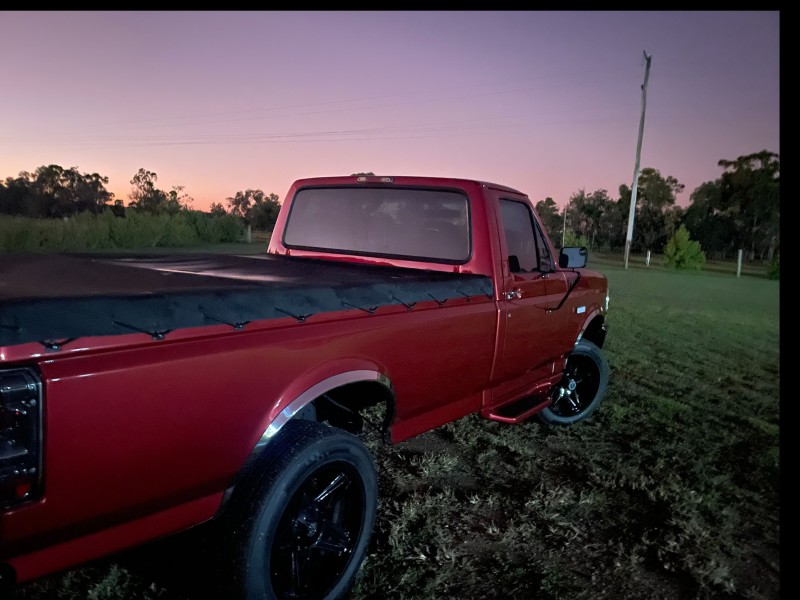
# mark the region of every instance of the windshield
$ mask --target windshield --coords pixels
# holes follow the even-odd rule
[[[350,187],[333,188],[305,188],[295,195],[285,229],[283,242],[286,247],[330,251],[339,253],[402,258],[419,258],[435,262],[464,263],[470,258],[469,204],[466,194],[456,191],[402,188]]]

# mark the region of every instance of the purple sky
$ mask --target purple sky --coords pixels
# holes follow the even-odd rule
[[[627,12],[8,12],[0,12],[0,69],[4,82],[0,103],[0,180],[50,163],[110,177],[108,189],[127,202],[131,179],[140,167],[156,173],[161,190],[182,185],[200,210],[250,187],[283,196],[295,178],[372,171],[380,175],[426,175],[482,179],[518,188],[536,201],[551,196],[561,207],[576,191],[604,189],[617,199],[619,184],[632,184],[640,113],[645,50],[652,56],[641,164],[678,179],[686,188],[678,203],[685,206],[697,185],[721,176],[717,161],[764,150],[779,153],[779,11]]]

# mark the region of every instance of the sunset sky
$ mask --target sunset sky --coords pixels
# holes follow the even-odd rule
[[[780,153],[779,68],[779,12],[621,12],[349,12],[13,12],[0,12],[0,71],[4,80],[0,103],[0,181],[51,163],[109,177],[108,190],[127,201],[131,179],[140,167],[156,173],[161,190],[182,185],[200,210],[250,187],[283,197],[294,179],[372,171],[380,175],[426,175],[479,179],[516,187],[536,201],[551,196],[561,207],[575,192],[605,189],[616,199],[620,184],[632,184],[645,68],[643,50],[652,56],[641,162],[686,185],[678,204],[688,205],[691,190],[723,173],[717,161],[764,150]]]

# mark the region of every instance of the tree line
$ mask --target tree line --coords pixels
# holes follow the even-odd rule
[[[638,183],[632,252],[662,251],[682,225],[707,254],[722,259],[734,257],[739,249],[745,249],[749,260],[773,260],[780,245],[780,164],[778,154],[763,150],[734,160],[722,159],[717,164],[723,171],[717,179],[703,183],[691,193],[688,208],[676,205],[677,197],[686,187],[673,176],[664,176],[652,166],[642,169]],[[172,215],[191,210],[193,200],[180,185],[165,192],[157,186],[157,174],[141,167],[131,180],[132,189],[127,204],[105,189],[109,179],[97,173],[80,173],[76,167],[66,169],[58,165],[46,165],[0,182],[0,213],[39,219],[67,218],[82,213],[101,214],[109,211],[121,218],[130,210],[157,215]],[[536,209],[555,244],[559,246],[563,235],[594,250],[614,251],[624,248],[632,189],[623,183],[616,199],[603,189],[587,192],[582,189],[572,195],[564,208],[560,210],[553,199],[548,197],[536,203]],[[259,189],[246,189],[211,205],[208,216],[232,215],[256,229],[272,230],[280,208],[279,197],[273,193],[267,194]]]
[[[32,172],[22,171],[15,177],[7,177],[4,182],[0,182],[0,214],[39,219],[64,219],[86,213],[100,215],[108,211],[118,217],[124,217],[132,211],[153,215],[175,215],[184,212],[205,212],[192,210],[193,198],[184,192],[184,186],[174,186],[169,192],[158,188],[158,174],[141,167],[130,181],[132,187],[127,204],[106,189],[109,179],[97,173],[81,173],[77,167],[65,168],[58,165],[44,165]],[[270,230],[274,225],[280,207],[279,198],[275,193],[267,194],[257,189],[246,189],[226,198],[227,209],[220,203],[213,203],[207,214],[213,216],[233,215],[256,229]]]
[[[697,240],[706,254],[722,260],[735,257],[739,249],[745,250],[747,259],[772,261],[779,250],[780,240],[780,164],[778,154],[764,150],[756,153],[740,156],[734,160],[721,159],[717,164],[723,169],[719,178],[701,184],[691,193],[689,206],[684,208],[676,204],[677,196],[686,188],[675,177],[662,175],[656,168],[643,168],[638,181],[632,248],[635,252],[653,251],[660,253],[683,225],[693,240]],[[548,197],[536,203],[536,209],[555,244],[559,246],[564,233],[595,250],[617,251],[625,247],[632,188],[622,184],[617,198],[612,198],[604,188],[588,193],[583,189],[571,196],[565,208],[560,211],[554,200]]]

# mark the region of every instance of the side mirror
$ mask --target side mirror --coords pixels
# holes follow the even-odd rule
[[[588,252],[585,247],[565,247],[561,249],[559,256],[559,266],[562,268],[581,268],[585,267],[587,260]]]

